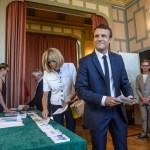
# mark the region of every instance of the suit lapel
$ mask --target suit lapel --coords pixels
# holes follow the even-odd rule
[[[92,53],[92,60],[97,69],[100,73],[101,75],[104,79],[105,81],[105,77],[101,66],[96,54],[95,51]]]
[[[150,81],[150,73],[148,73],[146,80],[144,85],[146,86],[148,82],[149,79]],[[142,80],[143,82],[143,77]]]
[[[112,75],[114,83],[117,83],[116,82],[115,78],[116,76],[117,70],[115,69],[117,69],[116,65],[117,63],[114,57],[113,58],[113,54],[112,56],[110,51],[109,54],[109,58],[111,67]],[[114,85],[115,85],[116,84],[114,84]]]
[[[141,83],[141,85],[145,86],[143,79],[143,75],[141,74],[140,73],[139,80]]]

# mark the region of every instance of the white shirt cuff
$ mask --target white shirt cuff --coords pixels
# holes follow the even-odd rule
[[[101,105],[104,106],[105,106],[105,101],[107,96],[103,96],[101,101]]]

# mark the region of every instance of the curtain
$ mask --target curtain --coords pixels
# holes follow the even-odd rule
[[[77,65],[77,59],[76,42],[77,40],[71,37],[55,35],[43,34],[35,33],[31,33],[27,32],[26,35],[26,70],[25,74],[26,74],[25,78],[27,89],[28,87],[29,93],[30,95],[28,100],[32,98],[34,94],[34,91],[36,86],[36,82],[32,79],[31,74],[35,69],[41,69],[42,71],[42,55],[44,51],[51,47],[51,48],[53,47],[59,49],[63,56],[64,56],[65,62],[71,62],[75,64],[76,67]]]
[[[18,107],[18,105],[23,103],[24,101],[24,91],[25,71],[25,43],[26,37],[25,39],[26,33],[25,29],[26,21],[26,3],[24,2],[15,1],[11,3],[10,3],[7,8],[6,27],[6,61],[10,67],[10,70],[8,75],[7,84],[7,105],[10,107]]]
[[[93,29],[100,24],[104,24],[108,25],[107,21],[104,17],[100,16],[95,15],[97,14],[92,14],[92,23]]]

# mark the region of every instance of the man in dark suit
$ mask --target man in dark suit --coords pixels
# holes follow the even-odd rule
[[[131,86],[129,82],[125,68],[122,57],[119,55],[108,51],[112,36],[112,30],[108,26],[101,24],[94,29],[94,37],[93,41],[95,49],[92,53],[85,57],[80,60],[76,83],[76,90],[77,96],[85,101],[84,116],[84,124],[88,129],[89,127],[92,140],[93,150],[106,150],[107,132],[108,128],[111,133],[115,150],[127,150],[127,120],[125,108],[122,100],[116,98],[121,95],[121,91],[127,98],[133,98],[133,92]]]
[[[32,76],[34,80],[35,79],[37,83],[37,85],[34,97],[33,98],[28,104],[28,105],[23,108],[23,110],[26,110],[30,107],[35,107],[36,105],[37,110],[42,111],[43,111],[42,104],[43,88],[43,74],[41,70],[36,69],[36,70],[32,72]],[[49,92],[48,97],[48,108],[49,112],[51,112],[50,109],[50,100],[51,92]]]

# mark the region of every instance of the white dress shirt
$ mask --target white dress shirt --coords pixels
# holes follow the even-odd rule
[[[144,84],[145,84],[147,77],[147,75],[143,75],[143,80]]]
[[[114,81],[113,80],[111,66],[110,61],[108,53],[108,50],[106,54],[105,53],[108,64],[109,74],[110,84],[110,88],[111,96],[114,97],[115,97],[115,92]],[[103,72],[105,76],[105,70],[104,66],[103,57],[104,55],[96,50],[95,51],[97,56],[103,71]],[[105,101],[107,96],[103,96],[101,103],[102,106],[105,106]]]
[[[51,104],[56,105],[62,105],[65,101],[69,99],[72,94],[72,90],[74,90],[74,88],[76,77],[76,70],[74,64],[70,63],[64,63],[61,67],[59,73],[55,71],[50,72],[44,71],[43,80],[43,91],[46,92],[51,91],[51,100],[50,98]]]

